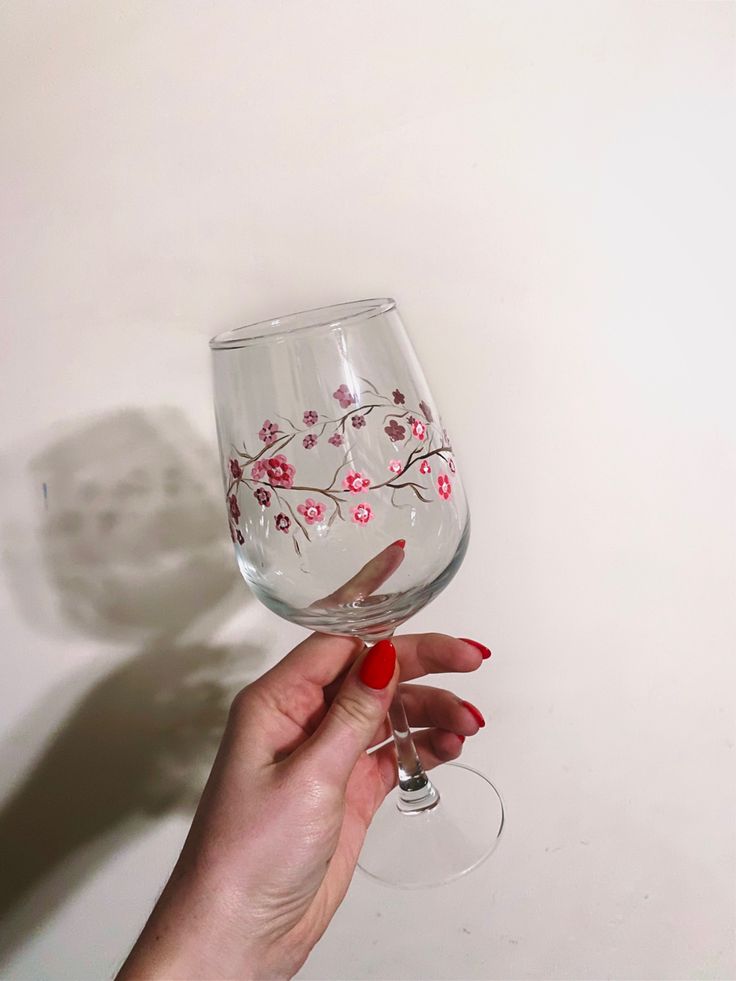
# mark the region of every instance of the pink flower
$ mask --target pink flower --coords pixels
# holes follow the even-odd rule
[[[384,427],[384,431],[394,443],[401,440],[406,436],[406,429],[397,422],[396,419],[392,419],[388,426]]]
[[[269,482],[274,486],[288,488],[292,486],[296,468],[288,463],[286,458],[282,453],[270,458],[265,461],[266,474]]]
[[[371,482],[370,479],[355,471],[349,471],[343,482],[344,489],[353,493],[360,493],[368,488]]]
[[[426,437],[426,425],[422,422],[420,420],[414,419],[412,423],[412,432],[413,436],[421,441],[424,441]]]
[[[254,491],[254,496],[258,503],[264,507],[269,507],[271,500],[271,492],[261,486]]]
[[[277,529],[286,533],[290,529],[291,519],[287,515],[283,513],[279,513],[275,518],[275,525]]]
[[[267,470],[265,462],[262,460],[258,460],[253,466],[251,470],[251,478],[255,481],[261,481],[265,479],[267,474]]]
[[[230,459],[229,464],[230,473],[235,480],[240,480],[243,475],[243,471],[241,466],[239,462],[235,459]]]
[[[438,493],[444,500],[448,500],[451,495],[451,483],[449,477],[443,474],[437,478]]]
[[[419,403],[419,407],[421,411],[427,420],[430,424],[433,420],[433,417],[430,409],[426,402],[422,400]]]
[[[352,426],[357,429],[364,427],[366,425],[366,421],[364,415],[357,414],[352,417]]]
[[[320,521],[324,514],[326,509],[324,504],[316,502],[313,499],[309,498],[297,507],[297,512],[304,516],[306,522],[309,526]]]
[[[229,509],[232,519],[237,523],[241,514],[236,496],[234,494],[229,497],[228,501],[229,505]]]
[[[389,471],[395,474],[400,474],[403,470],[403,466],[401,460],[396,459],[389,461],[388,468]]]
[[[333,394],[333,396],[338,402],[342,408],[346,409],[356,402],[354,397],[350,392],[346,384],[341,384]]]
[[[304,424],[307,426],[312,426],[316,424],[318,420],[318,415],[316,411],[312,410],[308,410],[304,412],[303,417]]]
[[[335,432],[327,441],[332,445],[338,447],[342,446],[344,441],[344,437],[341,433]]]
[[[427,474],[431,472],[431,467],[427,459],[425,459],[420,463],[419,470],[421,474]]]
[[[363,502],[352,508],[351,513],[353,517],[353,521],[360,524],[365,525],[372,519],[373,515],[371,506],[367,503]]]
[[[449,463],[449,468],[453,474],[456,473],[456,465],[453,458],[450,458]]]
[[[397,388],[392,392],[392,396],[395,404],[400,405],[405,403],[405,397],[401,391]]]
[[[243,546],[244,542],[244,538],[241,531],[238,528],[236,535],[238,544]]]
[[[303,438],[303,445],[305,449],[310,449],[314,447],[317,443],[317,437],[312,434],[309,434]]]
[[[259,438],[268,446],[275,442],[279,433],[279,430],[276,424],[267,419],[266,418],[259,433]]]

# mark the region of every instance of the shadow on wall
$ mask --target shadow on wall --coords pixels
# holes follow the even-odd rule
[[[208,645],[208,621],[227,614],[227,605],[241,606],[248,595],[236,573],[214,456],[179,412],[126,410],[91,422],[57,439],[31,461],[31,474],[39,499],[35,536],[9,528],[4,551],[10,582],[19,604],[35,624],[57,632],[65,627],[94,638],[136,645],[136,652],[109,670],[94,662],[84,673],[98,678],[50,737],[40,758],[0,811],[0,960],[13,950],[117,842],[122,824],[195,804],[217,745],[233,693],[256,673],[262,657],[257,650]],[[20,730],[36,732],[48,722],[43,705],[21,722]]]

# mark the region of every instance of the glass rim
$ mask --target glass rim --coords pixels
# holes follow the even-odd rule
[[[366,321],[396,308],[396,300],[390,297],[383,297],[343,302],[336,304],[314,308],[252,323],[220,333],[211,338],[209,345],[212,350],[231,350],[276,340],[282,340],[288,336],[321,328],[336,329],[349,322],[352,326],[359,322]]]

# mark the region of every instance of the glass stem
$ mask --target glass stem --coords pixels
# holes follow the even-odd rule
[[[439,803],[439,793],[434,787],[421,764],[414,742],[398,687],[388,712],[397,756],[398,784],[398,798],[397,805],[400,811],[409,814],[416,814],[434,807]],[[373,646],[377,641],[373,639],[366,646]]]

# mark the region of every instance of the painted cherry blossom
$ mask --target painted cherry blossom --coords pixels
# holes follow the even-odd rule
[[[397,388],[392,393],[393,400],[396,405],[403,405],[405,402],[405,397],[403,393]]]
[[[350,510],[354,521],[359,524],[365,525],[373,518],[373,514],[371,506],[367,502],[362,502]]]
[[[230,514],[234,522],[238,523],[241,512],[240,511],[237,498],[234,494],[231,494],[228,499]]]
[[[329,443],[334,446],[339,447],[343,445],[344,441],[344,436],[340,433],[335,432],[328,440],[328,444]]]
[[[286,458],[282,453],[270,458],[265,461],[266,473],[269,482],[274,486],[288,488],[292,486],[295,473],[295,467],[289,464]]]
[[[306,426],[312,426],[316,424],[318,420],[318,413],[313,410],[306,410],[303,415],[303,421]]]
[[[430,424],[433,420],[432,412],[426,402],[422,400],[419,403],[419,408],[425,417]]]
[[[401,461],[397,459],[394,459],[389,462],[388,466],[388,470],[393,473],[399,475],[403,470],[403,465]]]
[[[333,396],[338,402],[343,409],[347,409],[356,401],[354,396],[350,392],[346,384],[341,384],[333,394]]]
[[[251,468],[251,479],[255,481],[261,481],[265,479],[267,475],[267,470],[265,462],[262,460],[257,460]]]
[[[360,429],[366,425],[366,421],[364,415],[357,414],[352,417],[352,426],[356,429]]]
[[[444,500],[448,500],[451,495],[451,491],[452,491],[450,479],[447,475],[443,474],[438,476],[437,481],[438,493]]]
[[[449,458],[449,464],[448,462],[449,468],[453,474],[456,473],[456,466],[455,462],[453,458]]]
[[[254,492],[254,496],[258,503],[264,507],[269,507],[271,502],[271,492],[265,488],[259,487]]]
[[[431,466],[428,460],[424,459],[420,464],[419,469],[420,474],[426,474],[431,473]]]
[[[312,434],[309,434],[303,438],[303,445],[305,449],[310,449],[317,445],[317,437]]]
[[[243,470],[238,460],[234,459],[230,459],[229,464],[229,469],[232,477],[236,480],[241,480],[243,476]]]
[[[324,514],[326,509],[324,504],[316,502],[311,498],[307,498],[304,502],[297,507],[298,513],[304,516],[305,520],[308,525],[312,525],[321,520]]]
[[[426,425],[418,419],[414,419],[412,423],[412,432],[413,436],[421,441],[424,441],[426,437]]]
[[[343,489],[355,493],[360,493],[368,488],[371,482],[370,479],[366,477],[359,472],[349,471],[343,481]]]
[[[238,528],[236,535],[237,540],[238,544],[242,546],[244,543],[244,538],[242,532]]]
[[[384,431],[393,442],[397,442],[405,438],[406,434],[406,430],[404,426],[401,425],[393,418],[388,426],[384,427]]]
[[[279,513],[275,518],[275,525],[277,529],[284,532],[284,533],[288,532],[291,524],[291,519],[287,515],[283,513]]]
[[[259,433],[259,439],[268,446],[275,442],[278,436],[279,432],[278,426],[266,418]]]

